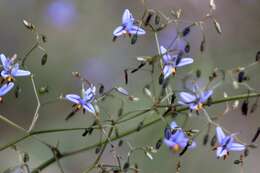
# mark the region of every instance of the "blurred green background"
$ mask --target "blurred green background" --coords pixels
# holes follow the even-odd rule
[[[47,42],[44,46],[49,56],[47,66],[40,66],[42,52],[38,50],[31,54],[27,62],[29,69],[34,73],[37,87],[48,85],[50,89],[49,93],[40,97],[42,104],[54,99],[62,93],[80,93],[81,83],[71,76],[71,72],[78,71],[95,84],[103,83],[107,89],[119,85],[124,86],[123,71],[127,67],[136,63],[136,56],[156,54],[156,46],[153,34],[149,33],[139,38],[137,44],[131,45],[129,39],[121,39],[114,43],[112,41],[112,33],[115,27],[120,24],[122,13],[127,7],[137,19],[141,17],[143,9],[139,0],[98,0],[94,1],[72,0],[0,0],[0,52],[8,56],[15,54],[22,56],[29,50],[34,43],[34,37],[22,24],[23,19],[30,21],[36,25],[42,33],[47,34]],[[199,47],[201,39],[201,34],[199,30],[194,29],[188,37],[191,43],[191,52],[196,62],[191,66],[183,68],[172,82],[173,86],[179,87],[180,78],[190,71],[200,68],[204,79],[216,66],[225,69],[246,65],[254,61],[255,54],[259,50],[260,38],[260,1],[254,0],[216,0],[217,9],[215,14],[223,29],[223,33],[220,37],[215,31],[213,25],[210,21],[205,28],[207,44],[204,54],[199,53]],[[227,161],[217,160],[215,154],[210,147],[201,146],[203,134],[196,139],[199,145],[197,149],[186,153],[182,158],[182,164],[181,173],[196,172],[205,173],[230,172],[238,172],[240,167],[233,164],[234,159],[239,158],[238,154],[232,154]],[[36,101],[29,78],[22,78],[17,81],[22,88],[22,92],[19,98],[15,100],[13,91],[5,97],[4,103],[0,105],[1,114],[22,126],[28,128],[31,122],[36,106]],[[59,101],[41,107],[39,120],[36,125],[36,130],[72,127],[84,127],[93,122],[94,118],[90,116],[78,114],[69,123],[63,120],[71,109],[71,104],[65,101]],[[170,9],[182,8],[184,12],[184,18],[188,20],[195,20],[201,18],[208,10],[208,0],[147,0],[148,7],[158,9],[168,14]],[[231,131],[238,131],[244,141],[250,140],[260,124],[259,109],[247,117],[242,116],[239,110],[231,112],[224,118],[219,123]],[[141,171],[146,173],[175,172],[176,155],[172,154],[164,145],[155,156],[152,162],[141,153],[137,153],[132,160],[138,163]],[[61,151],[66,151],[95,143],[96,136],[81,138],[81,132],[60,133],[41,135],[41,138],[52,144],[59,142]],[[133,103],[125,100],[127,106],[125,110],[138,109],[148,106],[150,102],[142,93],[142,88],[145,84],[149,83],[151,79],[148,73],[143,70],[134,75],[130,75],[129,84],[125,87],[133,94],[141,98],[139,102]],[[30,152],[30,166],[35,167],[52,156],[52,154],[47,147],[32,139],[17,144],[19,150]],[[163,134],[164,123],[159,123],[126,138],[135,146],[154,145]],[[63,159],[61,163],[65,171],[76,173],[81,172],[87,168],[95,156],[94,151],[90,151]],[[7,168],[18,164],[17,154],[10,148],[0,152],[0,173]],[[23,135],[23,134],[1,122],[0,127],[0,142],[1,146]],[[260,169],[259,162],[260,151],[257,149],[252,151],[245,162],[245,172],[258,173]],[[217,89],[214,98],[222,97],[224,90],[230,95],[248,92],[244,89],[233,90],[231,84],[227,83]],[[175,26],[171,26],[159,33],[159,40],[161,44],[166,45],[170,42],[174,35]],[[110,114],[116,113],[121,103],[119,99],[107,99],[102,106]],[[255,88],[260,88],[259,77],[260,70],[258,65],[249,71],[250,77],[250,85]],[[188,127],[197,128],[206,132],[204,116],[190,118]],[[223,112],[224,105],[218,105],[209,109],[210,116]],[[56,162],[41,172],[48,173],[59,172]],[[115,161],[110,152],[106,152],[102,159],[106,163],[114,163]],[[127,144],[117,150],[126,159],[128,149]],[[127,124],[122,128],[136,127],[137,121]],[[177,121],[182,122],[184,117],[180,115]]]

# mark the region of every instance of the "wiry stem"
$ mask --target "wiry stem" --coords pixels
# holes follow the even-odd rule
[[[212,101],[211,105],[227,102],[237,100],[256,97],[260,96],[260,93],[253,93],[249,94],[246,94],[235,96],[225,98],[213,101]],[[82,152],[90,150],[98,146],[105,144],[109,142],[110,141],[106,140],[99,143],[97,143],[93,145],[81,148],[73,151],[61,153],[59,159],[65,158]],[[39,165],[39,166],[32,171],[32,173],[36,173],[41,170],[42,170],[50,165],[56,161],[54,157],[53,157],[48,160]],[[134,133],[138,131],[137,130],[136,128],[132,128],[132,129],[126,131],[122,133],[117,136],[112,137],[111,140],[112,141],[116,140]],[[156,118],[156,119],[144,124],[142,128],[145,128],[150,126],[160,121],[161,120],[160,118]],[[41,131],[35,132],[33,133],[39,134],[43,133],[47,133],[55,131],[57,132],[60,131],[60,132],[65,131],[70,131],[70,129],[63,129],[64,130],[57,130]],[[184,107],[186,108],[180,108],[176,110],[177,113],[182,112],[188,110],[188,108]],[[160,107],[167,107],[171,108],[171,105],[167,105],[163,106]],[[24,140],[25,138],[24,139],[20,139],[20,141]],[[75,129],[71,129],[72,130],[77,130]]]

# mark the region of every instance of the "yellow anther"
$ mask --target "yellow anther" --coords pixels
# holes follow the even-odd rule
[[[176,73],[176,68],[172,68],[172,74],[175,75]]]
[[[178,144],[174,144],[176,145],[172,146],[172,148],[171,148],[174,153],[175,151],[175,153],[179,152],[181,148],[180,147]]]

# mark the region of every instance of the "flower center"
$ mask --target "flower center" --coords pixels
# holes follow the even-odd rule
[[[196,107],[196,111],[200,111],[203,107],[203,104],[201,103],[199,103]]]
[[[181,148],[180,149],[180,145],[176,144],[173,146],[171,147],[173,148],[171,148],[173,152],[177,153],[178,152],[179,152]]]

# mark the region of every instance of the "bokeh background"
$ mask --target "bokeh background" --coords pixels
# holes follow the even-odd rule
[[[36,25],[42,33],[47,34],[47,42],[44,46],[49,56],[47,66],[40,66],[40,60],[43,53],[39,50],[33,52],[27,62],[29,69],[34,73],[37,87],[49,85],[49,93],[39,97],[43,103],[56,99],[61,93],[79,93],[81,84],[70,73],[77,70],[94,84],[103,83],[107,89],[116,86],[124,86],[122,71],[130,65],[136,64],[136,57],[142,55],[156,55],[156,46],[152,32],[142,36],[135,45],[130,45],[130,39],[121,39],[114,43],[112,41],[112,33],[115,27],[120,24],[122,12],[128,7],[137,19],[142,16],[143,8],[139,0],[98,0],[94,1],[72,0],[47,0],[43,1],[27,0],[0,0],[0,52],[8,56],[15,54],[22,56],[29,50],[34,43],[34,37],[22,24],[23,19],[30,21]],[[213,25],[210,21],[205,28],[207,43],[204,54],[199,53],[199,46],[201,39],[201,33],[195,28],[188,37],[191,43],[191,53],[195,60],[194,64],[179,71],[178,77],[172,81],[171,86],[180,88],[179,79],[191,70],[201,69],[203,78],[207,79],[208,74],[216,67],[226,69],[244,65],[253,62],[256,53],[259,49],[260,39],[260,10],[260,1],[254,0],[216,0],[217,9],[215,14],[222,26],[223,33],[220,37],[215,31]],[[233,164],[234,159],[238,158],[239,154],[234,154],[226,161],[216,159],[215,152],[211,151],[211,147],[201,146],[203,133],[196,139],[199,146],[196,150],[186,153],[182,158],[182,165],[181,172],[185,173],[194,172],[207,173],[228,172],[239,172],[239,166]],[[13,91],[5,97],[4,103],[0,105],[1,114],[22,126],[28,128],[31,122],[36,106],[36,101],[29,78],[22,78],[17,81],[21,87],[22,91],[19,98],[15,100]],[[71,104],[65,101],[58,101],[41,107],[39,120],[36,125],[36,130],[72,127],[85,127],[93,122],[94,117],[78,114],[69,123],[63,120],[71,109]],[[188,20],[195,20],[201,18],[208,10],[208,0],[146,0],[149,8],[156,8],[168,14],[170,9],[182,8],[184,12],[184,18]],[[140,152],[133,157],[133,161],[138,163],[142,173],[175,172],[176,155],[169,152],[168,148],[163,146],[151,161]],[[246,117],[241,115],[239,110],[229,113],[219,123],[231,131],[238,131],[244,141],[250,141],[260,123],[259,110]],[[73,150],[81,146],[85,146],[95,143],[96,136],[81,138],[81,132],[67,132],[41,135],[41,138],[52,144],[59,142],[61,151]],[[142,98],[139,102],[133,103],[125,100],[126,106],[125,111],[149,106],[150,100],[142,94],[142,87],[152,80],[147,72],[141,71],[135,75],[131,75],[129,84],[125,87],[132,93]],[[30,166],[35,167],[52,156],[52,154],[47,147],[32,139],[17,144],[19,150],[30,152]],[[126,138],[134,146],[154,145],[163,134],[164,123],[159,123]],[[94,150],[63,159],[61,163],[66,172],[78,173],[86,169],[95,157]],[[11,148],[0,152],[0,172],[19,163],[16,153]],[[23,134],[1,122],[0,127],[0,145],[3,145],[23,135]],[[258,173],[260,169],[259,162],[260,149],[256,149],[251,152],[245,163],[245,172]],[[231,83],[227,83],[217,89],[214,98],[222,97],[224,90],[230,95],[248,92],[244,89],[233,90]],[[101,106],[111,114],[116,113],[121,103],[120,99],[107,99]],[[159,40],[161,44],[168,44],[174,36],[175,27],[171,26],[159,33]],[[260,70],[258,65],[249,71],[250,77],[250,85],[255,88],[260,88],[259,77]],[[196,128],[205,131],[206,124],[202,116],[189,118],[188,127]],[[218,105],[209,109],[211,116],[223,111],[225,105]],[[59,172],[56,162],[41,172],[48,173]],[[114,163],[111,153],[106,152],[102,160],[106,163]],[[125,145],[117,150],[125,158],[129,148]],[[123,127],[125,129],[136,126],[137,122],[133,121]],[[182,115],[176,119],[180,124],[183,120]]]

